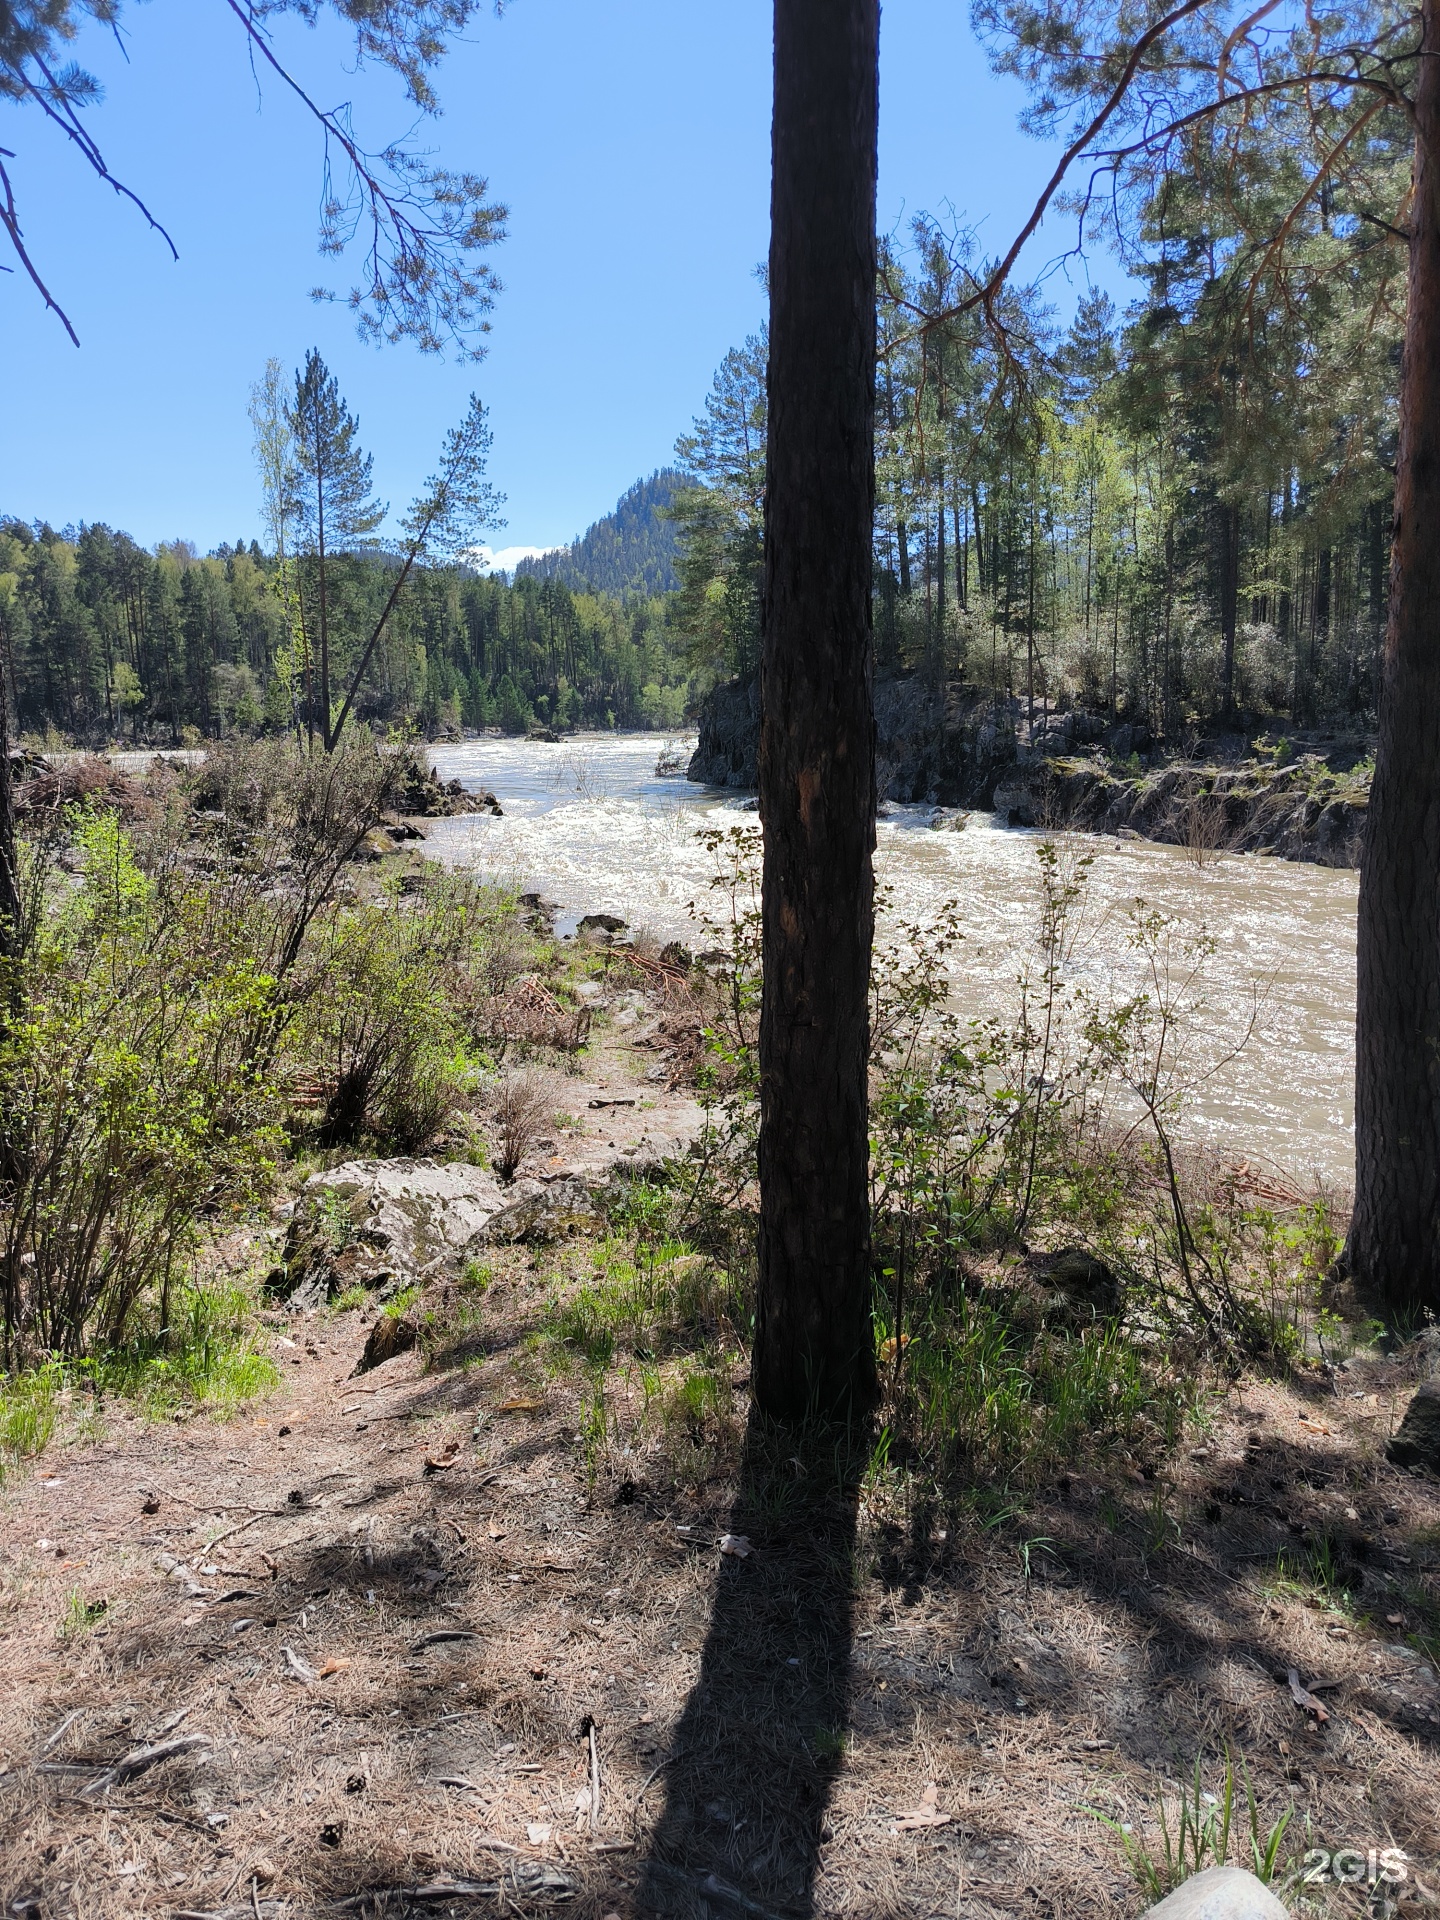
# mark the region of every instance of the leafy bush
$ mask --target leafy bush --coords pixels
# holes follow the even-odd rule
[[[482,913],[477,890],[457,881],[452,888],[429,891],[412,902],[398,896],[340,906],[317,921],[289,989],[290,1013],[282,1053],[294,1072],[316,1082],[323,1105],[316,1132],[320,1145],[340,1147],[368,1138],[406,1154],[420,1151],[438,1134],[477,1068],[466,1052],[466,1034],[447,990],[447,972],[464,963]]]
[[[1129,984],[1102,996],[1076,983],[1086,926],[1088,860],[1040,843],[1035,932],[1009,1012],[967,1019],[951,1003],[951,976],[962,929],[958,902],[946,902],[927,925],[897,925],[875,948],[870,1009],[872,1230],[876,1259],[875,1325],[893,1437],[937,1470],[980,1469],[1023,1478],[1062,1461],[1083,1443],[1113,1443],[1151,1454],[1174,1442],[1186,1387],[1171,1361],[1193,1372],[1211,1358],[1232,1366],[1250,1354],[1291,1358],[1324,1332],[1318,1291],[1338,1245],[1331,1211],[1317,1195],[1258,1205],[1245,1175],[1178,1148],[1175,1125],[1193,1094],[1248,1042],[1256,1003],[1219,1019],[1206,1004],[1206,971],[1215,947],[1137,902],[1122,929],[1121,962]],[[709,836],[728,952],[715,984],[701,1085],[707,1109],[692,1210],[702,1238],[753,1192],[758,1105],[755,1047],[759,1000],[758,843],[743,827]],[[1110,1267],[1126,1300],[1124,1315],[1076,1331],[1047,1326],[1024,1295],[1033,1251],[1079,1242]]]
[[[281,1082],[304,1047],[320,1049],[331,1075],[322,1102],[329,1139],[361,1129],[410,1151],[432,1138],[473,1066],[448,976],[478,969],[487,952],[483,928],[509,919],[502,896],[442,880],[413,900],[359,901],[345,867],[390,800],[405,763],[359,735],[333,756],[309,758],[276,741],[216,750],[196,773],[152,783],[128,830],[107,803],[48,815],[23,851],[23,944],[0,1015],[0,1336],[7,1368],[26,1368],[46,1356],[129,1351],[141,1334],[164,1353],[182,1347],[171,1305],[191,1279],[204,1234],[246,1209],[268,1182],[280,1144]],[[68,839],[81,875],[75,886],[56,871],[56,856]]]
[[[39,923],[27,956],[21,1006],[0,1037],[0,1297],[6,1365],[15,1367],[46,1353],[77,1355],[90,1341],[123,1344],[140,1299],[153,1289],[165,1322],[174,1283],[188,1273],[203,1219],[230,1214],[254,1197],[271,1173],[276,1098],[260,1047],[272,1007],[274,980],[258,965],[243,915],[206,883],[173,874],[161,881],[143,872],[113,813],[85,814],[76,829],[84,864],[80,886]]]

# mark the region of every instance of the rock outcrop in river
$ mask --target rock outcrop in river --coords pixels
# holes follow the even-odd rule
[[[1368,799],[1369,767],[1359,743],[1317,739],[1298,759],[1282,748],[1262,757],[1242,757],[1245,741],[1237,735],[1214,760],[1139,758],[1152,743],[1142,728],[1083,711],[1039,710],[1031,727],[1025,701],[998,699],[959,682],[936,687],[916,676],[879,680],[875,689],[878,788],[881,800],[946,808],[994,809],[1014,824],[1126,834],[1207,851],[1251,851],[1337,867],[1358,866]],[[698,746],[687,771],[689,780],[731,788],[754,789],[757,775],[759,699],[756,683],[732,682],[716,688],[701,710]]]
[[[1358,867],[1368,803],[1368,778],[1332,768],[1321,755],[1312,754],[1282,768],[1251,761],[1231,767],[1178,762],[1142,775],[1118,774],[1101,759],[1056,757],[1012,767],[994,791],[993,806],[1014,824],[1061,827],[1144,838],[1185,847],[1198,854],[1214,851],[1259,852],[1334,867]]]
[[[989,807],[996,780],[1017,759],[1013,715],[959,682],[938,689],[914,676],[877,681],[875,692],[879,791],[882,799],[967,807]],[[686,774],[691,781],[749,790],[756,785],[759,736],[759,700],[757,683],[733,681],[715,688],[701,709],[698,746]],[[1062,736],[1067,745],[1074,735],[1067,729]]]

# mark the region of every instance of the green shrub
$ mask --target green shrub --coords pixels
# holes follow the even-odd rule
[[[80,887],[42,921],[27,960],[20,1010],[0,1038],[0,1105],[6,1180],[0,1212],[0,1303],[6,1364],[14,1369],[46,1353],[76,1356],[91,1344],[122,1345],[141,1300],[153,1292],[163,1323],[175,1285],[189,1275],[205,1219],[225,1218],[250,1203],[270,1177],[277,1140],[275,1091],[263,1059],[263,1036],[272,1012],[274,980],[257,964],[244,913],[204,881],[146,875],[113,814],[85,815],[76,826],[85,870]]]
[[[283,1046],[292,1074],[318,1080],[323,1107],[315,1133],[323,1146],[347,1146],[366,1139],[400,1154],[420,1152],[446,1127],[452,1110],[476,1087],[486,1064],[472,1041],[467,1014],[483,990],[496,928],[512,922],[511,897],[457,876],[438,876],[413,896],[392,889],[386,897],[344,905],[317,919],[289,992],[293,1010]]]

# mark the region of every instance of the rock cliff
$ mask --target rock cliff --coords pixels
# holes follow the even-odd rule
[[[879,798],[903,803],[924,802],[945,806],[989,807],[997,776],[1015,760],[1014,720],[1007,708],[957,682],[939,689],[916,677],[880,680],[875,688]],[[756,783],[759,736],[759,697],[756,683],[731,682],[715,688],[701,709],[698,746],[686,773],[690,780],[723,787],[753,789]]]
[[[1025,702],[995,698],[957,681],[938,688],[914,675],[876,682],[877,783],[880,801],[1000,812],[1013,824],[1128,834],[1205,851],[1257,851],[1338,867],[1359,865],[1368,800],[1368,767],[1354,742],[1279,763],[1279,755],[1234,758],[1240,739],[1229,743],[1230,757],[1162,762],[1144,729],[1130,723],[1109,727],[1104,716],[1078,711],[1041,710],[1031,726]],[[753,789],[758,775],[759,697],[755,683],[732,682],[714,689],[701,710],[698,745],[687,770],[689,780],[730,788]]]
[[[1056,757],[1012,768],[994,792],[993,806],[1017,825],[1050,826],[1132,836],[1183,846],[1200,855],[1215,851],[1266,852],[1285,858],[1336,867],[1359,866],[1368,804],[1368,776],[1332,769],[1320,755],[1307,755],[1292,766],[1277,767],[1251,760],[1232,767],[1178,763],[1137,775],[1118,773],[1099,759]]]

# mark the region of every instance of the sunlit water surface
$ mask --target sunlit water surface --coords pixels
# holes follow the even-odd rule
[[[1233,1158],[1344,1184],[1351,1178],[1356,874],[1258,856],[1219,856],[1200,869],[1178,848],[1084,835],[1060,835],[1066,860],[1089,856],[1081,928],[1065,978],[1102,996],[1132,991],[1139,982],[1128,919],[1137,898],[1176,921],[1178,935],[1207,932],[1216,944],[1199,989],[1204,1008],[1191,1017],[1193,1066],[1220,1060],[1254,1017],[1254,1031],[1237,1057],[1219,1066],[1187,1103],[1182,1130]],[[505,816],[464,816],[431,824],[428,850],[447,863],[540,890],[560,904],[562,933],[587,911],[614,911],[636,927],[705,946],[690,907],[714,910],[712,857],[696,835],[705,827],[756,823],[742,797],[655,775],[665,735],[581,735],[557,745],[487,738],[433,752],[440,777],[495,791]],[[962,831],[935,831],[927,807],[892,807],[878,825],[877,876],[889,893],[880,938],[906,923],[925,924],[949,898],[959,900],[965,936],[954,965],[956,1003],[969,1014],[1003,1014],[1014,1007],[1016,974],[1033,954],[1038,900],[1038,833],[999,827],[990,814],[972,814]]]

